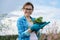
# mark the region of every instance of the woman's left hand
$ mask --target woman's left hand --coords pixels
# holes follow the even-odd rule
[[[30,28],[32,31],[36,31],[36,32],[43,28],[45,26],[51,22],[43,22],[41,23],[37,24],[39,23],[32,24],[34,25]]]

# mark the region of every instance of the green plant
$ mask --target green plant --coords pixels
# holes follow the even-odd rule
[[[33,23],[41,23],[43,19],[43,17],[39,17],[35,19]]]

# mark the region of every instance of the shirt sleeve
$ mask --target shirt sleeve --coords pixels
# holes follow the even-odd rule
[[[18,18],[17,23],[18,32],[18,36],[20,36],[22,38],[29,37],[30,35],[31,34],[27,31],[28,30],[24,31],[24,26],[22,25],[24,25],[22,21],[19,19]]]

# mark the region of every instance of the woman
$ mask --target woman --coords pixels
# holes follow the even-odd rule
[[[33,22],[35,20],[35,18],[33,18],[30,16],[32,13],[34,9],[34,7],[32,3],[28,2],[23,7],[22,9],[23,9],[23,12],[24,12],[24,16],[20,18],[18,18],[18,20],[17,20],[17,27],[18,27],[18,40],[35,40],[35,39],[38,40],[36,37],[39,37],[40,33],[38,32],[39,31],[39,29],[42,29],[40,28],[41,27],[43,28],[45,25],[49,23],[45,23],[44,25],[39,25],[39,24],[33,24]],[[35,35],[35,33],[37,34]],[[34,38],[32,38],[34,36]],[[32,35],[34,35],[32,36]],[[35,37],[35,36],[37,36]]]

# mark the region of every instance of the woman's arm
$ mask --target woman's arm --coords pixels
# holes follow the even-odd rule
[[[31,30],[29,29],[28,28],[25,32],[24,29],[23,24],[21,20],[19,19],[18,18],[17,23],[18,32],[19,34],[18,35],[23,38],[26,37],[30,36]]]

